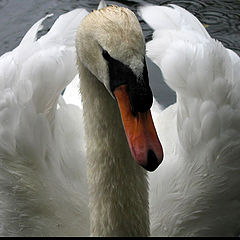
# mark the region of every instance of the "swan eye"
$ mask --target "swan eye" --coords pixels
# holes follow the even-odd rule
[[[103,49],[102,55],[103,57],[106,61],[110,61],[111,59],[111,57],[107,51]]]
[[[153,100],[153,97],[151,89],[149,85],[149,81],[147,68],[145,59],[144,58],[144,63],[143,74],[137,78],[133,81],[129,82],[129,94],[131,105],[133,109],[133,112],[147,112],[147,110],[151,108]]]
[[[115,59],[111,57],[109,53],[104,49],[102,53],[104,59],[107,61],[109,77],[110,81],[110,89],[114,96],[114,90],[122,85],[127,85],[132,111],[134,115],[138,112],[146,112],[151,107],[153,99],[152,93],[149,85],[148,74],[145,60],[144,58],[144,63],[143,74],[138,77],[136,75],[129,66],[122,63],[122,62]]]
[[[107,61],[109,77],[110,81],[110,88],[112,92],[113,93],[115,89],[121,85],[127,84],[137,78],[136,77],[136,76],[130,68],[130,67],[117,60],[110,56],[110,54],[105,50],[103,50],[102,54],[103,58]]]

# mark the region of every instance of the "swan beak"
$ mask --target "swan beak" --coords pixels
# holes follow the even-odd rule
[[[120,111],[123,124],[128,142],[132,155],[137,163],[149,171],[154,171],[159,165],[162,161],[163,157],[163,152],[161,144],[158,138],[152,118],[151,114],[150,109],[146,112],[142,113],[138,112],[136,115],[132,114],[131,105],[127,88],[127,85],[121,85],[114,90],[114,94],[117,100]]]

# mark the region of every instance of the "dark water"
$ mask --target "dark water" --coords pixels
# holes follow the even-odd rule
[[[83,7],[90,11],[97,8],[99,0],[0,0],[0,55],[15,48],[20,42],[22,38],[30,27],[38,20],[47,14],[53,13],[54,17],[45,21],[45,27],[42,34],[46,32],[58,16],[73,9]],[[207,1],[199,0],[190,1],[188,0],[177,0],[173,1],[155,0],[141,1],[143,0],[119,1],[105,1],[109,4],[115,4],[127,7],[129,8],[137,14],[137,8],[140,4],[149,3],[160,5],[170,3],[174,3],[185,8],[195,15],[206,27],[211,36],[219,40],[227,47],[233,50],[240,55],[240,0],[222,0]],[[149,60],[147,61],[149,70],[150,82],[155,96],[159,102],[166,106],[175,102],[175,94],[166,86],[161,77],[161,74],[156,66]],[[146,41],[150,40],[152,32],[150,28],[139,18],[140,22],[142,26]]]

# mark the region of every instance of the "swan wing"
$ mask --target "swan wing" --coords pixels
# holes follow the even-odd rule
[[[37,34],[41,29],[42,31],[43,27],[42,23],[48,18],[52,17],[53,15],[54,14],[50,14],[46,15],[46,16],[42,18],[33,25],[28,31],[23,38],[20,43],[20,45],[25,45],[26,43],[26,45],[34,43],[36,40],[37,42]]]
[[[166,6],[164,6],[146,5],[139,8],[138,11],[139,14],[144,20],[154,31],[159,30],[170,30],[179,29],[177,30],[184,29],[189,29],[194,30],[198,32],[204,36],[208,38],[210,37],[203,25],[201,24],[199,20],[186,10],[174,4],[170,4]]]
[[[8,236],[39,236],[46,235],[50,236],[63,235],[89,235],[89,225],[88,200],[85,165],[85,156],[83,144],[82,117],[81,109],[77,106],[65,103],[60,94],[68,83],[73,79],[77,72],[75,65],[75,52],[74,41],[76,30],[87,11],[81,9],[77,9],[58,18],[50,31],[40,39],[36,39],[36,35],[40,28],[44,18],[39,21],[31,28],[17,48],[1,56],[0,61],[0,160],[0,187],[2,196],[0,202],[0,223],[1,235]]]
[[[218,124],[211,125],[208,114],[213,114],[225,105],[231,107],[239,102],[239,98],[234,89],[239,85],[238,75],[239,73],[239,57],[232,51],[227,49],[217,40],[210,38],[199,21],[191,14],[184,9],[172,4],[171,7],[159,6],[149,6],[140,8],[140,12],[143,17],[147,14],[151,16],[161,16],[164,23],[163,32],[159,35],[153,35],[153,40],[147,43],[147,55],[159,66],[163,73],[164,78],[168,85],[176,92],[178,99],[178,126],[186,124],[186,126],[192,123],[184,121],[191,117],[192,121],[201,132],[201,137],[210,139],[218,134],[220,130]],[[194,143],[200,139],[194,139],[191,133],[190,137],[185,137]],[[161,25],[154,26],[157,30],[162,30]],[[171,18],[169,29],[165,26]],[[191,145],[191,143],[186,143],[185,146]],[[208,119],[206,126],[204,120]],[[198,135],[195,130],[193,135]],[[213,117],[219,118],[220,116]]]
[[[77,74],[67,87],[64,92],[63,97],[63,98],[67,104],[72,104],[77,106],[81,109],[83,109],[82,104],[81,95],[79,91],[80,87],[80,79],[78,74]]]
[[[107,5],[105,1],[103,0],[101,0],[98,6],[98,10],[99,9],[107,7]]]
[[[155,172],[150,175],[150,199],[151,227],[153,235],[204,236],[216,235],[227,236],[232,236],[239,231],[240,203],[238,184],[240,180],[238,172],[240,168],[239,132],[240,108],[239,89],[240,63],[239,56],[232,51],[224,47],[219,41],[212,39],[197,19],[187,11],[175,5],[168,6],[148,6],[140,8],[140,13],[143,18],[154,29],[153,40],[147,43],[147,54],[160,68],[167,84],[177,93],[177,103],[158,114],[158,123],[162,126],[157,126],[159,137],[162,143],[165,155],[162,165]]]
[[[84,9],[75,9],[65,14],[61,15],[53,25],[48,33],[41,38],[40,41],[47,41],[50,43],[54,42],[54,44],[63,44],[67,46],[75,47],[75,37],[78,25],[79,25],[82,20],[88,13],[89,12]]]

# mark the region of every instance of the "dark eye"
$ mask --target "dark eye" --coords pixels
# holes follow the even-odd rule
[[[107,62],[111,61],[112,58],[107,51],[103,49],[102,54],[102,55],[106,61],[109,61]]]
[[[113,93],[115,89],[115,88],[121,85],[125,84],[133,78],[136,78],[134,74],[130,68],[126,65],[110,56],[110,55],[107,51],[103,49],[102,53],[103,57],[107,62],[109,75],[110,83],[110,88]]]

